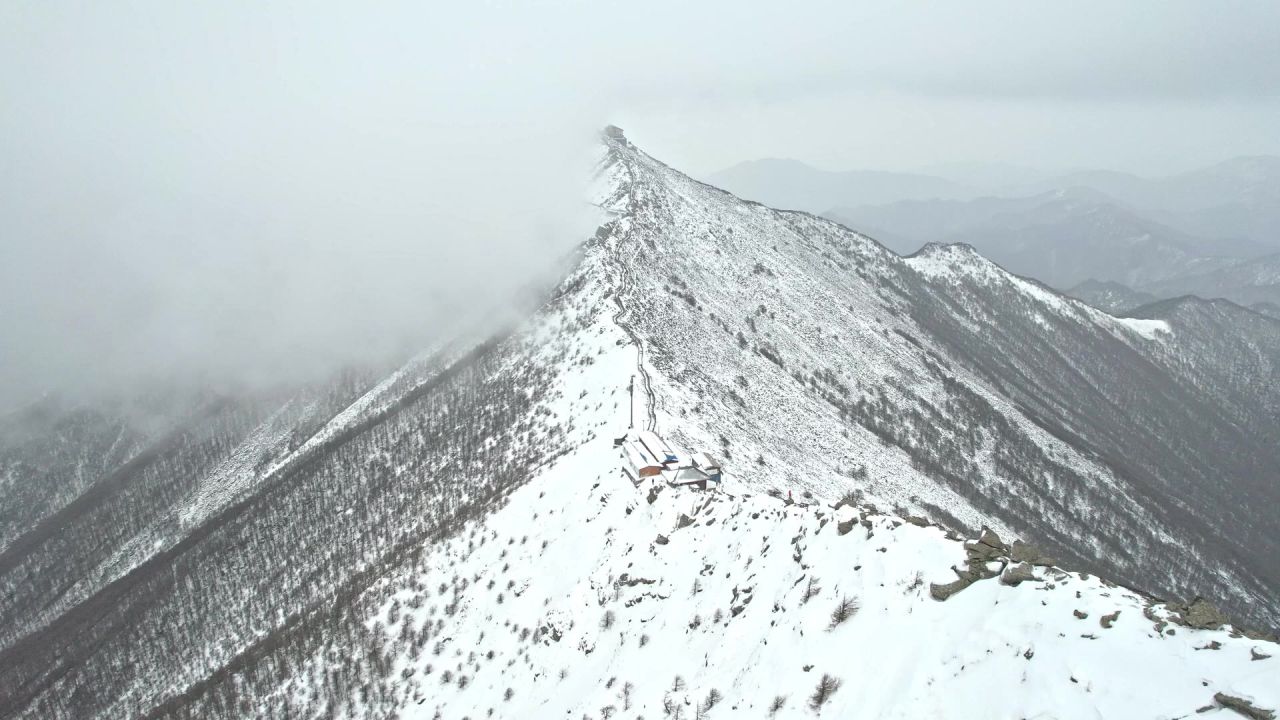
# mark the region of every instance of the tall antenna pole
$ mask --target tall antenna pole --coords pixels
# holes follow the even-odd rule
[[[635,377],[633,373],[630,379],[629,386],[628,386],[630,402],[629,403],[630,412],[629,417],[629,429],[634,428],[634,381]]]

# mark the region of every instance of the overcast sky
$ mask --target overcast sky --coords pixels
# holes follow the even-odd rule
[[[476,301],[492,302],[585,237],[593,221],[581,200],[596,127],[614,121],[652,153],[697,175],[758,157],[795,157],[822,167],[904,169],[949,162],[988,161],[1054,168],[1105,167],[1148,173],[1172,172],[1243,154],[1280,153],[1280,2],[921,3],[904,10],[901,3],[595,2],[29,2],[0,2],[0,409],[55,387],[112,385],[151,375],[193,372],[274,378],[295,368],[359,359],[442,333]]]

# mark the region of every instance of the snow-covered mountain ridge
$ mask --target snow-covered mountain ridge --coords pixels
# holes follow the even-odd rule
[[[1220,623],[1204,604],[1178,604],[1203,594],[1243,625],[1275,623],[1275,466],[1278,337],[1215,306],[1183,305],[1121,320],[1004,271],[965,246],[938,246],[906,259],[833,222],[745,202],[667,167],[608,133],[597,179],[603,223],[563,282],[523,323],[492,338],[463,338],[419,356],[395,374],[360,373],[280,396],[219,398],[156,435],[100,412],[61,413],[42,407],[0,446],[0,619],[0,718],[626,717],[769,716],[814,716],[808,700],[828,676],[822,714],[838,717],[1187,717],[1244,702],[1275,709],[1275,645],[1231,628],[1195,631],[1170,622],[1181,611],[1196,625]],[[714,453],[727,471],[722,494],[632,485],[613,441],[631,426],[651,427],[677,446]],[[939,525],[973,538],[985,526],[1043,549],[953,541]],[[828,629],[844,598],[860,607],[842,622]]]
[[[633,327],[644,343],[661,426],[689,446],[720,448],[753,468],[742,480],[755,490],[797,486],[829,500],[856,486],[910,512],[974,530],[984,524],[1032,538],[1070,563],[1165,595],[1216,597],[1237,612],[1274,626],[1280,569],[1269,557],[1280,550],[1275,517],[1260,509],[1278,499],[1280,338],[1268,327],[1170,323],[1164,318],[1118,319],[1001,269],[966,246],[931,246],[905,259],[853,231],[804,213],[772,210],[690,179],[614,136],[602,174],[604,205],[617,214],[588,253],[601,253],[623,280],[619,294],[634,311]],[[1243,354],[1225,351],[1235,342],[1252,348]]]

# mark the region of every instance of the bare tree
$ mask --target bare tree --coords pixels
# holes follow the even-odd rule
[[[859,609],[858,599],[844,596],[831,615],[831,621],[828,630],[832,630],[855,615]]]
[[[816,577],[810,576],[809,578],[802,596],[802,603],[806,603],[814,597],[821,591],[821,587]]]
[[[713,688],[709,692],[707,696],[698,705],[696,709],[696,716],[697,720],[704,720],[710,712],[723,698],[722,694],[717,690]]]
[[[809,699],[809,705],[815,711],[819,711],[825,705],[840,686],[841,682],[840,680],[828,674],[824,674]]]
[[[632,697],[634,690],[634,685],[629,681],[624,683],[620,696],[623,704],[623,710],[630,710],[632,705]]]

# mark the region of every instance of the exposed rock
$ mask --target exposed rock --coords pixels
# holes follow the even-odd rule
[[[1100,625],[1105,629],[1110,629],[1115,621],[1117,620],[1120,614],[1118,610],[1114,612],[1100,617]]]
[[[997,549],[1003,554],[1006,554],[1010,551],[1008,545],[1004,543],[994,531],[984,527],[980,536],[978,542],[984,545]]]
[[[963,577],[953,582],[943,585],[935,583],[931,583],[930,588],[931,595],[935,600],[944,601],[973,584],[974,580]]]
[[[1153,627],[1156,633],[1162,634],[1165,628],[1169,623],[1165,620],[1161,619],[1156,613],[1154,609],[1151,605],[1146,605],[1143,609],[1144,617],[1153,623]]]
[[[1272,720],[1276,717],[1273,711],[1254,706],[1252,702],[1246,699],[1219,692],[1214,694],[1214,700],[1223,706],[1253,720]]]
[[[1015,540],[1011,546],[1010,555],[1013,560],[1039,566],[1051,566],[1057,563],[1055,559],[1043,553],[1038,547],[1020,540]]]
[[[1255,648],[1251,648],[1251,660],[1258,661],[1268,659],[1272,656],[1260,652]]]
[[[919,527],[929,527],[929,522],[926,518],[908,515],[903,518],[906,522]]]
[[[676,528],[677,530],[689,526],[693,524],[693,520],[687,515],[682,513],[679,517],[677,523]]]
[[[648,504],[653,504],[657,500],[658,496],[658,490],[656,486],[650,488],[647,498]]]
[[[1197,650],[1219,650],[1222,646],[1220,642],[1216,640],[1214,640],[1201,647],[1195,648]]]
[[[964,545],[970,564],[973,565],[988,561],[992,561],[1008,555],[1009,548],[994,531],[985,527],[977,540],[967,541]]]
[[[633,587],[642,584],[653,584],[657,581],[651,579],[638,577],[633,578],[628,573],[624,573],[618,577],[618,584],[629,587]]]
[[[968,559],[971,564],[981,563],[999,558],[1001,554],[999,550],[975,541],[969,541],[964,544]]]
[[[851,531],[855,523],[855,520],[851,519],[837,523],[837,533],[842,536]]]
[[[1000,580],[1003,584],[1011,586],[1016,586],[1026,581],[1032,581],[1036,580],[1032,567],[1028,564],[1024,563],[1017,563],[1007,567],[1001,576]]]
[[[1228,622],[1228,618],[1221,613],[1214,605],[1202,598],[1196,598],[1192,603],[1179,611],[1177,616],[1181,624],[1197,629],[1218,630]]]
[[[654,542],[658,545],[667,545],[669,541],[665,535],[659,534]]]
[[[1076,618],[1084,620],[1088,618],[1088,613],[1078,609],[1073,610],[1073,614]]]
[[[975,575],[976,579],[988,579],[996,577],[1001,574],[1005,568],[1005,563],[997,561],[980,563],[977,567],[970,565],[971,573]]]

